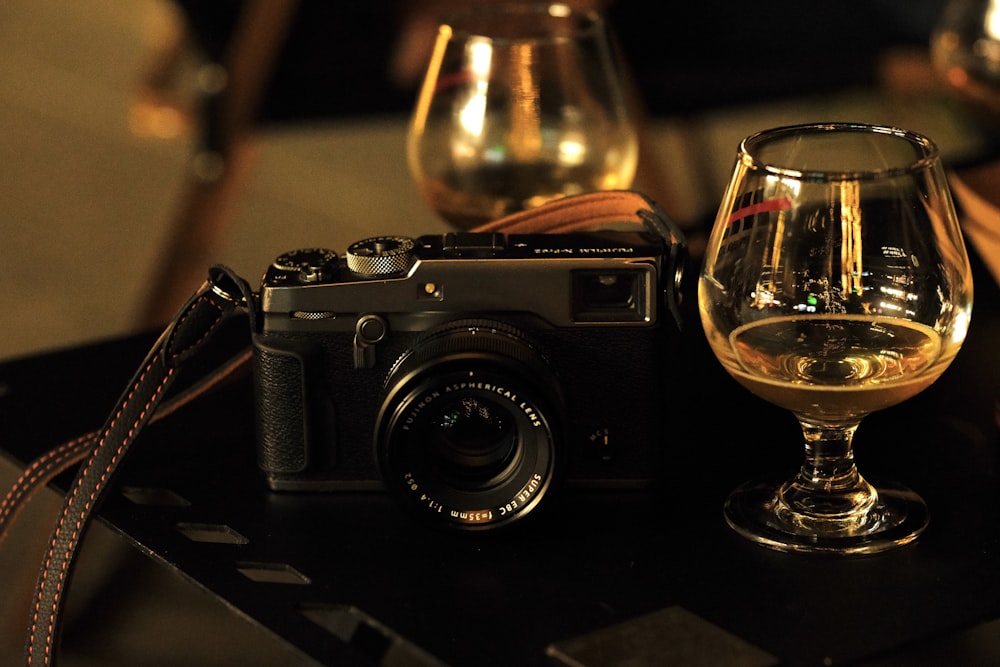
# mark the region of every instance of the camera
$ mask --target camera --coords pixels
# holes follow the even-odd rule
[[[681,236],[653,231],[612,231],[529,234],[460,232],[412,237],[380,236],[358,240],[342,256],[326,248],[299,249],[280,255],[264,273],[259,302],[259,320],[253,340],[258,463],[272,490],[310,492],[385,490],[429,523],[465,531],[488,530],[513,523],[530,514],[558,487],[630,488],[648,486],[663,468],[669,452],[670,358],[680,325],[677,304],[684,249]]]

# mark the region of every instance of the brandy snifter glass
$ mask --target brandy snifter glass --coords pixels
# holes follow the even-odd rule
[[[410,172],[426,204],[455,228],[466,229],[565,196],[601,190],[626,189],[633,183],[638,161],[638,140],[634,120],[627,105],[621,65],[609,28],[599,13],[562,4],[497,4],[478,5],[449,16],[441,25],[408,129],[407,156]]]
[[[804,433],[804,462],[794,477],[753,480],[733,491],[723,508],[728,523],[743,536],[777,550],[852,554],[877,552],[911,543],[926,527],[929,511],[915,492],[892,482],[875,485],[863,477],[854,461],[852,439],[864,416],[914,397],[938,379],[961,349],[970,321],[973,297],[971,269],[939,152],[931,140],[908,130],[865,124],[830,123],[779,127],[743,139],[711,235],[699,281],[699,313],[712,350],[729,374],[750,392],[795,414]],[[765,424],[747,424],[747,428],[766,428]]]

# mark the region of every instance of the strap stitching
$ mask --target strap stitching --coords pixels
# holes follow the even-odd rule
[[[9,520],[10,516],[17,511],[19,502],[40,479],[44,479],[54,470],[58,472],[63,469],[62,465],[65,461],[74,459],[83,455],[83,449],[92,445],[97,438],[97,433],[89,433],[70,441],[66,442],[37,459],[23,472],[0,504],[0,527]],[[4,533],[0,532],[0,540]]]
[[[187,309],[185,311],[177,322],[173,332],[175,334],[193,314],[199,302],[204,301],[213,307],[217,309],[216,318],[211,324],[203,330],[199,338],[189,344],[184,350],[172,351],[172,344],[176,336],[172,334],[166,345],[171,361],[175,360],[186,352],[196,347],[208,338],[222,319],[224,315],[224,309],[209,294],[204,294]]]
[[[10,526],[25,504],[41,485],[67,469],[71,465],[82,461],[93,448],[101,433],[94,431],[64,443],[41,455],[25,468],[0,504],[0,544],[4,541]],[[232,374],[248,361],[251,352],[248,348],[221,366],[218,372],[210,377],[210,381],[200,383],[173,400],[159,405],[150,419],[156,421],[169,415],[201,395]]]
[[[71,555],[77,544],[83,522],[98,492],[103,486],[116,461],[129,442],[150,406],[166,385],[173,372],[173,368],[168,368],[164,377],[147,402],[101,475],[76,519],[75,529],[68,540],[58,578],[53,587],[53,597],[48,619],[44,664],[50,664],[54,638],[53,631],[58,614],[59,604]],[[57,523],[57,527],[45,559],[41,576],[42,585],[40,586],[36,600],[29,637],[28,656],[29,665],[35,658],[34,644],[45,594],[45,584],[54,558],[60,536],[68,522],[68,515],[77,498],[90,470],[91,460],[79,474],[79,479]],[[102,446],[124,412],[130,404],[133,397],[159,357],[158,354],[145,368],[137,381],[133,384],[127,397],[118,411],[103,433],[98,448]]]
[[[99,452],[129,406],[156,363],[165,357],[173,361],[205,340],[224,317],[225,310],[207,294],[202,294],[189,305],[178,319],[177,324],[161,349],[148,363],[130,389],[118,410],[103,431],[92,456],[77,475],[77,482],[69,496],[60,516],[44,561],[40,577],[40,584],[34,607],[29,637],[27,661],[30,665],[35,659],[35,642],[38,631],[46,589],[60,539],[69,522],[71,509],[76,505],[85,481],[90,477],[91,467],[95,461],[95,454]],[[59,607],[73,553],[78,545],[82,530],[92,506],[122,454],[134,437],[141,423],[173,375],[174,367],[168,365],[163,378],[147,400],[144,406],[91,488],[82,508],[77,513],[73,531],[67,540],[57,579],[52,586],[52,602],[49,610],[43,662],[47,665],[51,663],[55,629],[59,613]],[[217,309],[215,320],[184,350],[172,352],[170,348],[178,328],[184,324],[203,301]]]

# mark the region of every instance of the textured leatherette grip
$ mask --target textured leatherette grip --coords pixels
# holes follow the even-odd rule
[[[255,417],[259,443],[258,452],[258,464],[264,472],[274,474],[290,474],[304,471],[307,465],[306,448],[308,426],[306,374],[311,355],[311,347],[304,343],[300,346],[291,345],[287,340],[281,341],[280,347],[270,344],[266,335],[254,335],[254,348]]]

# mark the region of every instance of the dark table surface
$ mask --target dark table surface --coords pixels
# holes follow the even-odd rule
[[[382,493],[277,494],[269,492],[255,464],[252,393],[248,380],[239,382],[151,427],[126,461],[101,517],[162,565],[172,568],[321,664],[556,665],[546,648],[555,644],[582,664],[839,665],[1000,664],[1000,353],[1000,293],[976,257],[973,327],[956,361],[936,384],[910,401],[866,418],[855,439],[861,473],[901,481],[921,494],[930,506],[931,524],[915,544],[877,556],[843,557],[778,553],[747,542],[726,527],[720,507],[731,488],[754,475],[798,467],[802,454],[797,424],[790,414],[760,401],[734,384],[711,355],[696,318],[692,269],[685,300],[686,324],[673,374],[676,393],[665,402],[674,424],[654,446],[665,448],[667,465],[656,487],[642,492],[567,491],[552,495],[538,512],[513,530],[474,536],[416,526]],[[0,364],[4,453],[22,464],[44,449],[99,426],[154,337],[138,335]]]

